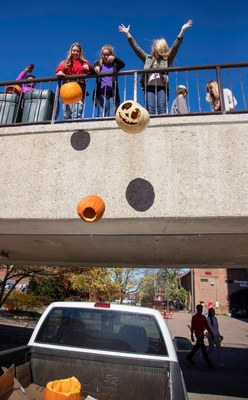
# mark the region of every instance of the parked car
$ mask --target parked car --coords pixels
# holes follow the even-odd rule
[[[122,302],[123,304],[132,305],[136,305],[136,304],[135,300],[127,298],[126,298],[125,299],[124,298]]]
[[[13,288],[14,287],[14,283],[10,282],[7,282],[5,285],[5,290],[9,290]]]

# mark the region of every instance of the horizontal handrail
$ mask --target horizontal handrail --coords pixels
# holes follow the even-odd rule
[[[239,68],[248,67],[248,62],[242,62],[238,63],[213,64],[204,65],[175,67],[161,68],[163,69],[157,68],[152,68],[144,70],[145,69],[128,70],[120,71],[117,73],[111,73],[89,74],[84,74],[65,76],[53,76],[41,78],[34,78],[24,79],[16,81],[17,80],[5,81],[0,81],[0,86],[5,86],[19,83],[21,84],[29,82],[39,83],[40,82],[46,82],[50,81],[53,82],[67,80],[76,80],[82,78],[88,79],[97,78],[100,76],[119,76],[132,75],[135,73],[139,74],[158,72],[164,72],[168,73],[173,72],[187,71],[208,70],[216,70],[217,67],[222,69],[231,68]]]
[[[238,63],[231,63],[173,67],[159,69],[155,68],[147,69],[128,70],[110,73],[96,73],[65,76],[54,76],[48,77],[6,81],[0,81],[0,125],[48,123],[64,122],[63,117],[61,114],[62,104],[60,100],[60,86],[67,81],[84,81],[86,84],[86,92],[87,96],[84,99],[82,119],[92,120],[106,118],[114,118],[114,116],[95,117],[96,109],[95,97],[96,82],[103,77],[114,77],[119,83],[120,102],[133,99],[146,107],[147,86],[141,89],[139,78],[155,73],[160,73],[169,77],[166,82],[166,89],[168,94],[167,105],[166,103],[167,112],[160,114],[156,111],[155,115],[150,115],[153,117],[161,116],[166,117],[173,116],[170,112],[169,103],[173,101],[178,84],[182,84],[187,87],[187,104],[188,110],[186,115],[205,115],[213,112],[217,114],[225,114],[226,110],[222,107],[222,111],[214,111],[206,101],[206,86],[208,81],[217,80],[220,91],[220,101],[223,106],[225,100],[223,89],[226,88],[238,99],[238,105],[232,110],[227,112],[236,113],[244,113],[248,112],[246,99],[248,87],[244,84],[242,75],[243,71],[247,74],[248,62],[242,62]],[[36,85],[33,92],[36,96],[19,96],[18,105],[12,120],[11,117],[13,102],[17,102],[13,92],[9,91],[5,94],[7,86],[19,85],[20,86],[26,85],[32,83]],[[53,109],[49,114],[40,118],[41,102],[42,100],[53,103],[49,107]],[[26,114],[24,120],[18,113],[19,111],[23,112],[23,106]],[[46,91],[48,97],[44,98],[39,95]],[[37,99],[37,103],[34,110],[34,104]],[[27,110],[26,104],[29,104],[29,109]],[[51,99],[47,98],[51,95]],[[7,104],[7,101],[12,104]]]

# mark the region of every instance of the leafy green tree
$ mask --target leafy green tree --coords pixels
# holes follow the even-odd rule
[[[188,293],[184,288],[182,288],[180,279],[179,270],[175,268],[170,268],[172,269],[163,269],[158,272],[157,277],[157,285],[163,287],[167,295],[168,300],[176,301],[179,306],[184,306],[189,294]]]
[[[52,283],[52,277],[59,282],[67,279],[72,273],[81,272],[82,268],[78,267],[58,267],[36,266],[32,266],[10,265],[11,266],[2,265],[2,268],[5,272],[0,288],[0,309],[11,294],[16,288],[19,283],[24,280],[27,281],[31,280],[37,283],[40,279],[44,279],[43,283],[47,282],[50,289],[50,295],[52,291],[52,284],[53,283],[49,284],[50,279]],[[13,282],[13,286],[9,290],[5,290],[8,281]],[[56,299],[56,294],[51,298]],[[45,291],[45,286],[43,290]]]
[[[143,278],[140,284],[140,287],[139,292],[141,304],[144,303],[148,304],[152,304],[156,294],[155,287],[155,279],[154,274],[153,274]]]
[[[112,280],[112,272],[107,268],[101,268],[93,267],[88,270],[76,275],[72,275],[70,279],[72,289],[76,290],[79,292],[84,292],[89,293],[91,300],[99,300],[103,298],[110,300],[119,296],[121,292],[122,288],[120,282]]]

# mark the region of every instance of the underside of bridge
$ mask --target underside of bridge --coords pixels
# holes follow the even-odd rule
[[[248,218],[237,218],[232,221],[222,217],[216,225],[216,219],[209,218],[196,220],[179,218],[175,219],[141,219],[117,220],[113,221],[105,219],[93,224],[86,223],[80,220],[40,221],[36,220],[10,221],[1,222],[2,233],[0,238],[1,248],[0,262],[5,264],[79,266],[132,267],[180,267],[243,268],[248,265]]]

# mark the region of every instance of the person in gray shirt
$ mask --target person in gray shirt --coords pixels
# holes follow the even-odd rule
[[[179,85],[176,90],[176,97],[173,102],[171,108],[170,114],[185,114],[189,112],[188,109],[186,99],[186,97],[188,93],[186,86],[182,85]]]

